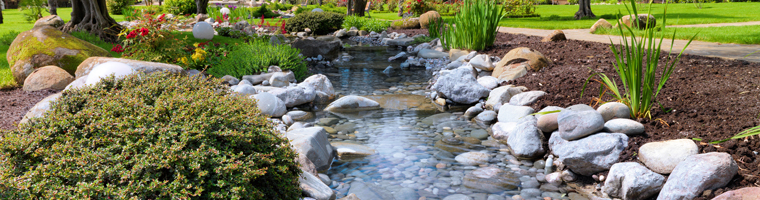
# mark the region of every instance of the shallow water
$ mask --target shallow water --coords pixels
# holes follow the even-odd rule
[[[317,71],[328,76],[337,92],[343,95],[362,95],[380,102],[385,109],[353,115],[335,114],[319,111],[311,122],[318,125],[321,118],[339,118],[339,123],[330,126],[337,133],[329,135],[331,142],[343,142],[360,144],[374,149],[376,153],[366,157],[351,159],[336,160],[326,174],[333,180],[329,186],[338,192],[338,198],[355,192],[362,200],[375,199],[416,199],[423,197],[430,199],[439,199],[456,194],[463,194],[478,199],[510,199],[515,195],[537,198],[543,196],[559,197],[559,193],[549,193],[537,189],[540,184],[536,180],[536,175],[544,171],[543,166],[536,166],[530,161],[521,161],[508,154],[506,146],[488,138],[485,129],[461,117],[461,113],[442,113],[425,97],[431,91],[426,88],[431,72],[422,67],[399,69],[400,62],[387,62],[388,58],[400,51],[374,48],[376,50],[358,51],[346,51],[354,59]],[[532,189],[501,190],[497,192],[488,192],[480,188],[465,187],[463,178],[476,169],[487,166],[500,168],[506,171],[508,181],[514,181],[523,188],[531,187]],[[490,162],[476,166],[465,166],[454,160],[455,156],[465,152],[484,152],[490,154]],[[387,75],[382,71],[390,65],[397,69]],[[440,140],[448,137],[447,143]],[[455,136],[460,140],[450,140]]]

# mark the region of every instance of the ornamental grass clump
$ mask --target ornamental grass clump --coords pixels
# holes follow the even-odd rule
[[[252,39],[250,43],[238,46],[232,51],[217,65],[211,67],[207,72],[216,77],[222,77],[225,75],[230,75],[234,77],[241,78],[245,75],[250,75],[268,71],[269,66],[275,65],[285,70],[293,71],[297,79],[301,80],[308,75],[308,70],[304,58],[300,55],[301,51],[297,48],[293,48],[286,44],[270,45],[268,40],[258,39]]]
[[[661,48],[665,33],[661,34],[659,41],[657,41],[654,28],[647,29],[642,37],[637,38],[632,28],[622,23],[618,27],[622,38],[622,44],[619,49],[613,45],[609,45],[616,59],[615,69],[621,80],[623,85],[622,92],[615,81],[602,73],[597,74],[601,80],[602,86],[611,91],[617,100],[629,106],[632,118],[642,118],[646,117],[651,118],[650,111],[657,96],[669,78],[674,68],[684,51],[696,36],[694,35],[675,58],[671,59],[671,55],[666,55],[667,59],[665,67],[661,71],[659,81],[656,76],[658,72],[658,64],[661,54]],[[634,16],[638,16],[636,2],[631,2],[632,9],[627,8],[630,14],[633,9]],[[663,20],[662,24],[666,24],[666,19],[667,5],[663,14]],[[671,39],[671,45],[670,52],[672,52],[674,38],[676,33],[675,30]],[[630,35],[630,41],[628,41],[626,34]],[[651,0],[650,7],[648,13],[651,13]],[[625,26],[627,33],[623,31]]]
[[[5,199],[297,199],[301,196],[298,179],[300,170],[295,160],[297,155],[285,137],[279,136],[253,100],[237,95],[232,95],[218,79],[208,80],[159,72],[148,75],[144,74],[131,75],[118,80],[111,76],[91,87],[64,91],[52,105],[44,117],[32,119],[15,130],[6,130],[0,134],[0,198]]]
[[[498,5],[496,0],[464,0],[458,14],[454,17],[453,24],[445,24],[441,34],[441,39],[445,48],[452,49],[481,50],[493,45],[498,27],[498,23],[504,17],[502,5]]]

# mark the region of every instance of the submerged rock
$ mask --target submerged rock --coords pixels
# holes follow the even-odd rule
[[[339,157],[342,159],[347,159],[358,158],[371,155],[375,153],[375,150],[367,146],[359,144],[344,142],[332,142],[330,143],[337,152]]]
[[[363,97],[359,96],[355,96],[346,96],[342,97],[328,105],[328,106],[325,110],[333,112],[350,112],[372,110],[381,109],[380,104],[373,100]]]
[[[517,176],[517,175],[510,171],[506,171],[498,168],[490,167],[477,168],[479,169],[474,170],[466,175],[463,180],[463,185],[467,188],[473,189],[490,193],[494,193],[501,192],[505,190],[513,190],[517,188],[520,183],[520,181]]]

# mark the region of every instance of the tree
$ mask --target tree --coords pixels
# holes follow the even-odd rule
[[[575,19],[581,19],[585,17],[589,17],[593,18],[597,17],[592,13],[590,6],[590,0],[580,0],[578,1],[579,5],[579,9],[575,14]]]
[[[197,8],[197,13],[195,14],[207,14],[207,8],[209,0],[195,0],[195,1]]]
[[[364,13],[366,2],[365,0],[349,0],[348,3],[348,11],[347,15],[353,15],[360,16],[364,16]]]
[[[398,11],[398,15],[399,17],[403,17],[403,8],[402,6],[404,1],[402,0],[398,0],[398,7],[397,5]]]
[[[124,28],[116,22],[109,14],[107,9],[105,0],[72,0],[72,7],[71,20],[63,26],[62,30],[65,32],[81,31],[85,31],[98,36],[106,42],[117,42],[118,35]]]
[[[52,15],[57,15],[57,4],[58,0],[48,0],[49,12]]]

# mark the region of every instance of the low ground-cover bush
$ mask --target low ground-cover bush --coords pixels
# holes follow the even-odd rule
[[[0,184],[1,196],[6,199],[297,199],[301,194],[298,185],[299,168],[295,160],[296,152],[290,148],[287,139],[278,135],[252,100],[229,93],[219,80],[207,80],[163,73],[131,75],[117,81],[112,76],[91,87],[65,91],[51,106],[45,117],[33,119],[14,130],[2,132],[0,147]]]
[[[390,21],[367,18],[356,16],[346,16],[343,21],[342,28],[347,30],[351,28],[351,27],[355,27],[360,30],[363,30],[371,32],[373,31],[378,33],[386,30],[390,25]]]
[[[288,19],[285,28],[288,31],[293,32],[297,32],[304,31],[305,27],[311,29],[314,33],[322,35],[327,34],[334,30],[340,28],[342,24],[344,19],[344,15],[336,13],[328,12],[307,12],[295,16],[295,17]]]
[[[534,5],[534,1],[530,0],[506,0],[504,4],[505,14],[509,17],[536,17],[537,15],[535,11],[536,10],[536,6]]]
[[[208,73],[217,77],[221,77],[225,75],[230,75],[239,78],[245,75],[249,75],[261,72],[266,72],[269,66],[276,65],[285,70],[293,71],[297,79],[305,78],[307,74],[307,67],[303,57],[299,55],[301,50],[285,45],[270,45],[268,40],[258,39],[254,39],[248,44],[237,46],[235,50],[227,54],[227,58],[221,61],[220,65],[212,66],[208,71]]]

